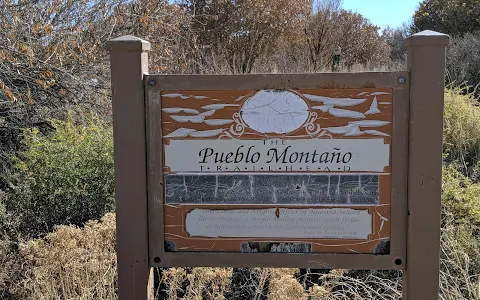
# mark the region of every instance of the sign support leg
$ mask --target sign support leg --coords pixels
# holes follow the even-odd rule
[[[421,299],[426,300],[438,299],[439,287],[440,222],[441,218],[441,195],[442,149],[445,66],[445,50],[449,40],[449,36],[431,31],[424,31],[409,37],[406,41],[408,48],[408,68],[411,73],[409,139],[408,190],[408,226],[406,270],[404,274],[404,299],[413,300]]]
[[[145,103],[143,77],[148,71],[148,53],[151,44],[141,39],[131,36],[125,36],[108,41],[107,48],[110,52],[111,68],[112,96],[114,116],[113,122],[115,147],[114,159],[115,163],[115,191],[118,282],[119,300],[138,300],[153,299],[153,273],[149,265],[148,254],[148,246],[146,158]]]

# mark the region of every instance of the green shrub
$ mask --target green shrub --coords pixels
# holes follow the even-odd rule
[[[476,299],[472,296],[478,295],[478,285],[480,278],[480,237],[480,183],[473,183],[472,180],[458,171],[458,166],[454,163],[443,168],[442,185],[442,219],[441,264],[441,293],[444,297],[441,299]]]
[[[453,164],[443,168],[442,181],[442,201],[444,216],[454,220],[458,223],[462,222],[473,225],[480,225],[480,183],[472,183],[471,179],[465,176],[457,170],[457,166]]]
[[[8,215],[13,216],[16,228],[22,233],[36,235],[51,231],[55,225],[64,224],[82,225],[89,220],[101,218],[105,213],[113,209],[114,203],[113,144],[111,128],[96,118],[90,118],[82,125],[77,125],[70,119],[64,122],[58,121],[52,121],[57,130],[49,136],[42,135],[36,128],[25,131],[26,150],[15,158],[15,166],[10,177],[11,186],[7,193],[5,204]]]
[[[447,89],[445,93],[444,128],[444,148],[445,158],[448,163],[452,162],[456,162],[462,166],[464,174],[471,175],[477,163],[480,159],[480,109],[472,94],[462,95],[460,89]]]

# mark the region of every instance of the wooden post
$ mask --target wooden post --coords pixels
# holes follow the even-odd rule
[[[113,123],[115,147],[115,190],[117,249],[118,283],[119,300],[140,300],[153,299],[153,272],[149,266],[148,251],[147,196],[146,173],[145,108],[143,76],[148,72],[148,53],[151,43],[132,36],[124,36],[107,42],[107,48],[110,52],[113,113]]]
[[[440,243],[441,197],[442,151],[443,119],[446,48],[449,42],[448,35],[430,31],[424,31],[409,37],[406,41],[408,49],[408,66],[411,76],[409,139],[408,190],[408,215],[407,260],[404,276],[404,299],[413,300],[421,299],[428,300],[438,299],[439,293],[439,265]]]

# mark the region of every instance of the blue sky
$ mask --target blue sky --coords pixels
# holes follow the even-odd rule
[[[343,0],[343,8],[349,10],[360,13],[374,24],[382,28],[389,26],[395,28],[410,20],[421,1],[419,0]]]

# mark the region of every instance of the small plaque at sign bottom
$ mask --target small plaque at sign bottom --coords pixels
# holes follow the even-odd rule
[[[357,210],[345,208],[323,209],[274,209],[242,210],[217,210],[195,209],[186,215],[186,230],[191,236],[214,237],[291,238],[312,238],[335,239],[367,239],[372,232],[372,217],[367,210]]]

